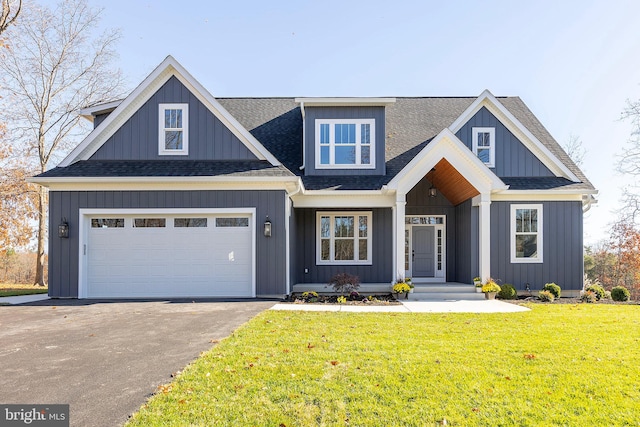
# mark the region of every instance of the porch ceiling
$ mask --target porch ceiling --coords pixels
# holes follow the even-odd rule
[[[444,157],[435,166],[426,176],[429,181],[433,184],[436,189],[442,193],[454,206],[459,204],[470,198],[475,197],[480,192],[456,170]]]

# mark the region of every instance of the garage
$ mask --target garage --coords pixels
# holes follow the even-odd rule
[[[81,278],[79,293],[80,297],[97,298],[232,297],[255,297],[254,234],[253,214],[249,212],[220,212],[214,213],[201,211],[161,212],[149,210],[135,213],[127,212],[82,212],[83,238],[80,249],[83,261],[80,274]]]

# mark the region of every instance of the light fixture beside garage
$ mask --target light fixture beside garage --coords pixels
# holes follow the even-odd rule
[[[61,238],[68,238],[69,236],[69,225],[66,219],[67,218],[62,218],[61,222],[58,227],[58,237]]]
[[[272,233],[272,224],[268,216],[267,216],[265,221],[264,224],[264,236],[267,237],[271,237]]]

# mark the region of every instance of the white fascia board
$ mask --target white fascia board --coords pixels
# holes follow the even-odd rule
[[[212,95],[179,64],[170,54],[157,68],[120,103],[110,115],[81,142],[58,166],[65,167],[79,160],[87,160],[161,87],[170,77],[174,76],[194,94],[221,122],[227,126],[234,135],[239,138],[258,159],[268,161],[275,166],[280,165],[279,161],[258,141],[225,109],[214,99]]]
[[[460,174],[480,192],[487,192],[505,190],[509,188],[481,161],[448,129],[444,129],[415,156],[389,183],[386,188],[406,194],[444,157]]]
[[[485,90],[448,128],[455,134],[484,106],[512,133],[547,167],[557,176],[562,176],[574,182],[580,182],[576,175],[539,140],[501,103],[493,96],[489,90]]]
[[[310,192],[308,191],[303,194],[298,194],[291,197],[294,208],[374,208],[385,207],[392,208],[395,204],[395,197],[392,195],[386,195],[379,191],[355,192],[356,191],[342,192],[333,191],[323,192]]]
[[[297,103],[304,104],[308,107],[337,106],[385,106],[396,102],[396,98],[380,97],[320,97],[316,98],[312,97],[299,97],[294,100]]]
[[[81,177],[83,178],[31,178],[27,181],[47,187],[51,191],[150,191],[173,190],[283,190],[292,193],[299,189],[299,177],[286,177],[275,180],[270,177],[146,177],[132,178],[128,177],[92,178]]]
[[[580,192],[580,193],[565,191],[566,192],[549,190],[527,190],[515,191],[507,190],[507,191],[491,194],[491,201],[582,201],[584,193]]]
[[[98,104],[84,108],[79,111],[79,115],[88,120],[92,122],[96,115],[113,111],[122,103],[122,99],[110,102]]]

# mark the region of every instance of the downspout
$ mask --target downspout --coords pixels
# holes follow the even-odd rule
[[[302,166],[299,167],[299,170],[303,170],[305,169],[306,159],[306,124],[305,115],[304,102],[301,102],[300,105],[302,118],[303,120],[303,157]]]

